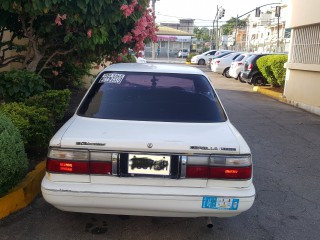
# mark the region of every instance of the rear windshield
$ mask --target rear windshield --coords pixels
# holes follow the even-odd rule
[[[176,122],[196,122],[205,123],[226,121],[226,116],[216,95],[206,77],[201,75],[179,74],[147,73],[117,72],[105,72],[97,79],[79,108],[77,114],[81,116],[93,118],[112,119],[124,120],[147,121]]]
[[[242,59],[246,56],[244,55],[240,55],[236,57],[238,58],[235,59],[235,61],[239,61],[244,60]]]

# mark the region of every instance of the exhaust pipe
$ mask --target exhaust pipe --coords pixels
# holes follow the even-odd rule
[[[206,217],[206,224],[207,228],[213,228],[213,224],[211,218],[210,217]]]

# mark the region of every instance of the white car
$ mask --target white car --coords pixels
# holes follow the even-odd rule
[[[232,61],[236,59],[241,53],[242,52],[234,52],[232,53],[227,55],[223,57],[214,59],[211,62],[211,70],[214,72],[219,73],[224,75],[225,77],[230,78],[229,72]]]
[[[147,63],[146,59],[142,57],[138,57],[134,56],[136,60],[136,63]]]
[[[66,211],[124,215],[164,216],[171,217],[228,217],[235,216],[249,209],[254,202],[255,190],[252,180],[252,161],[250,149],[244,139],[229,120],[210,81],[202,71],[193,67],[161,64],[144,64],[128,63],[111,65],[100,73],[86,94],[73,117],[64,124],[51,140],[48,153],[46,173],[41,185],[42,193],[45,200],[57,208]]]
[[[239,55],[231,64],[230,68],[229,73],[230,76],[236,79],[238,79],[243,82],[240,75],[242,70],[244,69],[244,67],[245,61],[253,54],[246,53],[242,53],[244,54]]]
[[[210,56],[214,56],[217,51],[218,50],[211,50],[206,52],[205,52],[199,55],[196,55],[191,58],[191,64],[206,65]]]
[[[188,49],[183,49],[179,51],[177,56],[179,57],[177,58],[186,58],[187,57],[189,53]]]

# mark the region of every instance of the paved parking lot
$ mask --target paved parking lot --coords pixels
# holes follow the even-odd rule
[[[214,84],[231,121],[242,134],[248,143],[253,153],[254,169],[254,182],[257,192],[256,200],[253,207],[248,211],[234,218],[213,219],[213,229],[207,229],[205,220],[201,218],[162,218],[87,214],[62,212],[47,204],[40,195],[30,206],[0,222],[0,239],[130,239],[253,239],[318,239],[320,234],[319,224],[320,220],[320,174],[320,117],[252,91],[252,86],[229,79],[208,71],[208,75]],[[205,67],[199,67],[205,71]]]

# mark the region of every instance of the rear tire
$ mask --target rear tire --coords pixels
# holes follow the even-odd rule
[[[230,67],[229,67],[225,69],[223,73],[223,75],[227,78],[231,78],[231,76],[229,74]]]
[[[263,76],[259,75],[258,76],[254,76],[252,79],[252,84],[255,86],[264,86],[265,84],[265,78],[264,80]]]
[[[204,59],[200,59],[198,62],[199,65],[205,65],[205,60]]]

